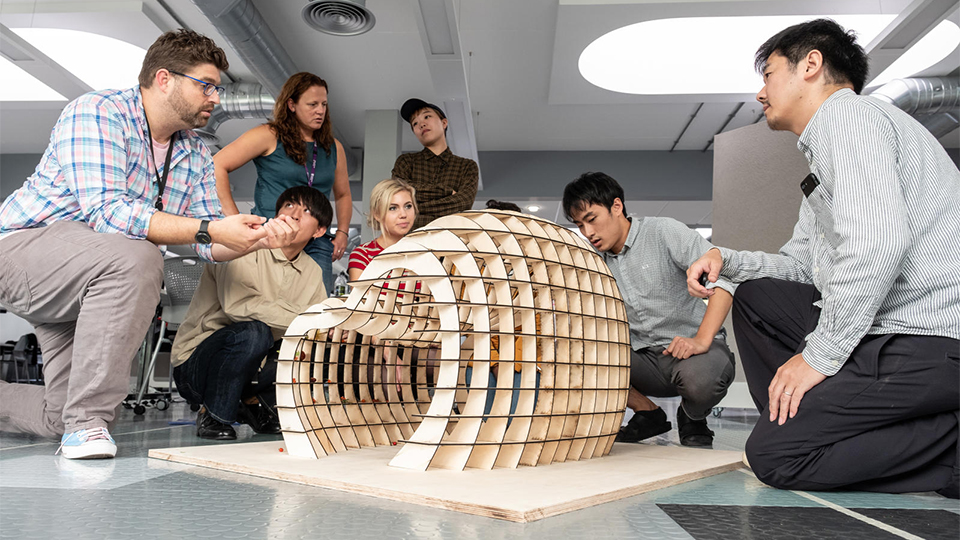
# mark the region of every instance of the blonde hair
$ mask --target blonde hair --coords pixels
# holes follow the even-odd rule
[[[373,188],[370,198],[369,210],[367,221],[371,228],[376,231],[381,231],[380,221],[389,209],[390,203],[394,195],[402,191],[409,192],[413,205],[414,213],[414,218],[418,212],[416,200],[415,188],[410,184],[403,180],[394,178],[381,181]]]

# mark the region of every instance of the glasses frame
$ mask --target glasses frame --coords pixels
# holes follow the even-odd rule
[[[195,78],[180,72],[168,69],[170,73],[184,77],[202,84],[203,86],[203,94],[208,97],[213,95],[214,92],[221,96],[225,92],[225,88],[223,86],[219,86],[212,83]]]

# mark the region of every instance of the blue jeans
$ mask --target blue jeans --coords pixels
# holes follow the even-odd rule
[[[492,409],[493,402],[495,397],[495,391],[492,390],[487,392],[484,414],[489,414]],[[520,395],[520,390],[513,390],[511,401],[510,414],[515,414]],[[494,388],[497,386],[497,380],[491,370],[488,377],[488,388]],[[472,366],[467,366],[465,374],[465,381],[468,386],[472,382]],[[514,371],[514,378],[513,387],[521,387],[521,373]],[[535,404],[539,394],[539,388],[541,375],[538,370],[536,377]]]
[[[256,396],[261,403],[272,409],[276,403],[275,383],[276,375],[276,358],[270,358],[262,370],[260,365],[265,356],[275,348],[271,328],[259,321],[246,321],[233,324],[216,331],[197,347],[188,360],[174,369],[174,378],[179,394],[189,402],[204,405],[214,418],[224,423],[232,423],[236,420],[241,400]],[[257,380],[256,384],[251,382],[255,376]]]
[[[325,235],[318,238],[312,239],[305,247],[303,251],[309,255],[319,265],[322,270],[323,280],[325,289],[330,296],[334,288],[335,278],[332,267],[333,243],[330,238]]]

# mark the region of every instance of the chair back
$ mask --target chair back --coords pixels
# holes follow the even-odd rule
[[[164,259],[164,289],[165,295],[161,317],[169,324],[175,326],[182,322],[195,291],[198,287],[204,266],[203,262],[197,257],[179,257]]]
[[[16,363],[22,363],[25,365],[35,365],[38,360],[38,355],[39,349],[36,335],[32,333],[22,335],[14,346],[12,354],[13,358]]]

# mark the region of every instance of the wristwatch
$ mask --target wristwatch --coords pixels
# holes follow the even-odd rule
[[[198,231],[195,236],[196,243],[207,245],[212,243],[212,238],[208,232],[208,228],[210,221],[206,220],[202,220],[200,227]]]

